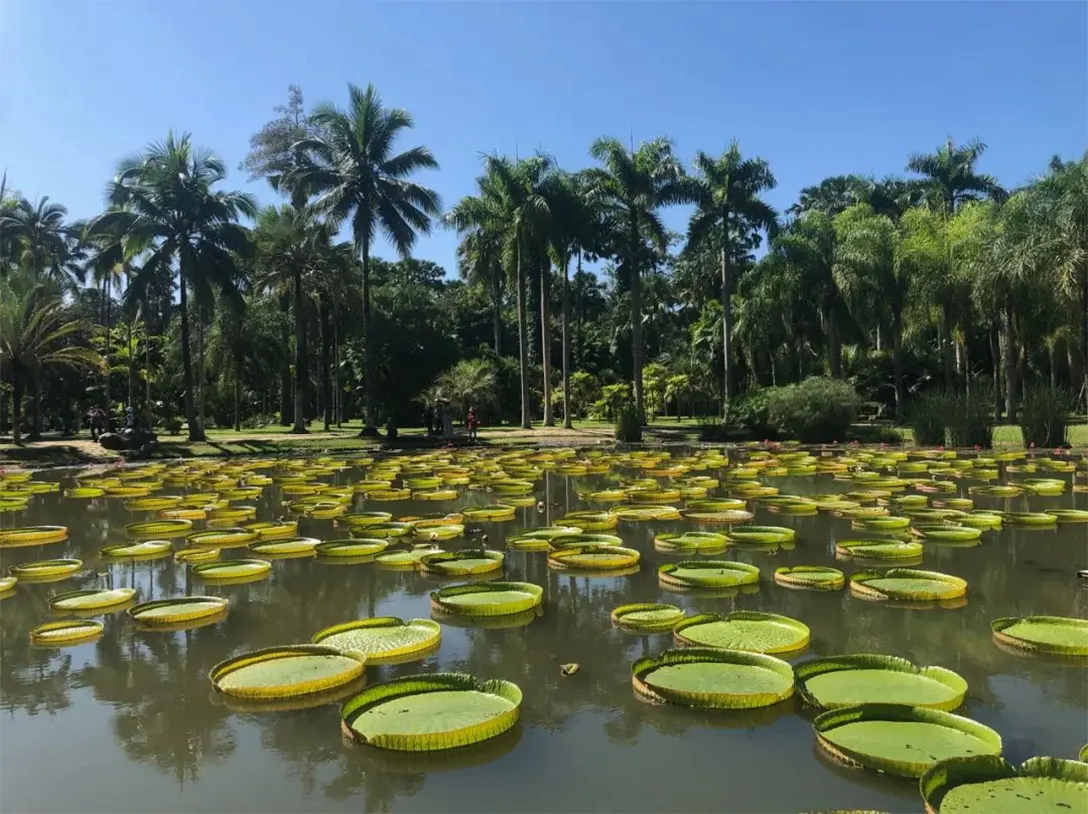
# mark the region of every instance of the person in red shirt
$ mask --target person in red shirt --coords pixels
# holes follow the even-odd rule
[[[469,410],[467,414],[466,422],[468,430],[469,440],[474,441],[478,440],[477,431],[477,415],[474,406],[470,406]]]

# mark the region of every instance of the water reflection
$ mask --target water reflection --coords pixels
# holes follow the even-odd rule
[[[1005,653],[990,639],[989,622],[993,617],[1039,613],[1088,617],[1088,591],[1077,586],[1076,569],[1088,566],[1088,526],[1064,526],[1043,532],[1017,527],[986,533],[975,547],[925,544],[922,566],[968,579],[966,606],[926,610],[861,601],[847,592],[791,591],[774,585],[771,574],[778,565],[835,565],[834,540],[873,536],[851,530],[849,519],[759,511],[754,522],[788,526],[798,534],[790,546],[733,546],[712,557],[754,564],[763,570],[761,584],[742,590],[666,592],[658,585],[656,568],[678,557],[654,550],[653,535],[693,528],[684,522],[621,523],[616,533],[643,557],[638,571],[583,574],[551,570],[544,552],[506,551],[504,579],[533,582],[545,588],[542,612],[496,624],[472,624],[444,618],[442,649],[419,662],[368,669],[368,682],[441,669],[515,681],[525,692],[520,727],[489,743],[443,756],[395,755],[342,743],[334,697],[306,710],[274,711],[228,706],[211,694],[206,675],[212,664],[245,650],[306,641],[321,628],[366,616],[430,617],[428,593],[442,582],[364,562],[342,567],[311,558],[276,560],[268,580],[243,584],[205,584],[172,559],[111,562],[98,556],[100,546],[123,539],[123,525],[146,517],[110,500],[75,501],[48,494],[37,497],[17,519],[19,525],[67,523],[73,534],[64,544],[0,550],[0,568],[31,560],[71,556],[85,560],[78,580],[19,588],[0,608],[0,707],[5,714],[0,745],[0,809],[217,810],[246,805],[263,810],[451,810],[702,809],[719,806],[721,784],[729,785],[731,808],[749,811],[849,807],[917,810],[916,792],[886,778],[840,769],[814,757],[809,715],[795,700],[753,713],[710,713],[645,705],[630,690],[630,664],[674,646],[671,634],[629,634],[611,627],[610,612],[621,603],[667,601],[691,613],[765,610],[799,618],[811,627],[810,655],[856,652],[890,653],[955,670],[969,682],[965,710],[1027,754],[1073,755],[1082,743],[1088,681],[1084,668]],[[230,599],[228,616],[205,627],[174,632],[140,632],[123,613],[103,613],[104,634],[94,643],[57,651],[30,648],[27,631],[50,616],[47,599],[55,592],[94,587],[132,587],[139,602],[202,593]],[[548,473],[536,495],[545,505],[519,508],[512,522],[470,522],[479,533],[441,544],[449,549],[485,546],[503,551],[506,537],[578,510],[601,509],[578,495],[619,482],[613,477],[572,477]],[[54,749],[42,728],[43,718],[63,719],[66,738],[101,745],[86,769],[72,762],[67,784],[43,784],[33,779]],[[825,493],[841,485],[823,477],[776,479],[783,493]],[[1087,504],[1080,494],[1057,498],[1018,498],[1008,506],[1020,510]],[[346,536],[331,520],[301,520],[299,534],[327,540]],[[233,803],[224,797],[223,770],[259,778]],[[354,511],[385,509],[399,516],[434,511],[428,503],[367,504],[357,500]],[[275,487],[268,487],[258,504],[260,519],[273,519],[281,512]],[[464,505],[487,505],[493,496],[461,487]],[[783,760],[795,771],[798,783],[777,782]],[[660,798],[661,777],[675,777],[673,798]],[[360,477],[350,470],[329,479],[342,484]],[[560,666],[574,661],[581,670],[562,676]],[[867,565],[838,563],[846,575]],[[978,507],[1005,503],[979,498]],[[162,782],[176,792],[158,795]],[[143,792],[132,795],[128,776]]]

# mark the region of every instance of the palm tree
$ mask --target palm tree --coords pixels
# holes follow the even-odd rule
[[[922,176],[926,199],[934,209],[949,219],[963,202],[988,198],[1001,200],[1007,195],[993,176],[978,173],[974,166],[986,149],[986,145],[976,139],[957,147],[950,136],[945,144],[938,147],[935,153],[915,153],[909,157],[906,168]]]
[[[103,370],[106,364],[99,354],[78,341],[91,332],[91,324],[71,317],[55,284],[41,280],[28,268],[7,278],[0,301],[0,356],[11,379],[13,391],[14,444],[21,444],[21,407],[27,385],[34,386],[34,415],[32,439],[40,434],[41,388],[43,372],[51,368],[65,368],[73,370]]]
[[[456,248],[459,276],[471,284],[479,285],[488,292],[491,301],[494,337],[494,348],[496,356],[502,356],[502,312],[505,284],[505,273],[502,266],[502,248],[500,236],[490,233],[482,227],[473,227],[466,232]]]
[[[866,179],[856,175],[840,175],[826,178],[817,185],[801,188],[797,202],[788,208],[787,213],[796,217],[810,211],[816,211],[833,217],[858,202],[859,194],[866,184]]]
[[[69,284],[82,279],[82,267],[73,261],[75,257],[73,242],[79,229],[65,224],[67,210],[63,205],[49,202],[49,197],[42,197],[36,204],[22,197],[0,213],[0,233],[14,246],[16,263],[39,276],[48,276],[64,284]]]
[[[662,252],[667,246],[668,238],[658,210],[664,206],[692,202],[695,198],[695,192],[685,175],[681,162],[674,156],[671,140],[659,138],[640,144],[637,149],[628,149],[618,139],[601,137],[591,145],[590,154],[604,166],[586,169],[585,176],[592,190],[592,199],[602,212],[602,220],[609,224],[612,240],[612,250],[629,285],[630,317],[632,336],[632,367],[636,407],[640,422],[645,422],[645,411],[642,372],[644,351],[642,329],[641,277],[650,254],[646,243]]]
[[[392,150],[399,132],[413,128],[413,119],[406,110],[386,107],[372,84],[363,90],[349,83],[349,105],[346,111],[327,103],[317,106],[310,120],[325,136],[303,139],[296,146],[313,164],[296,170],[286,179],[287,186],[319,195],[313,204],[315,210],[327,214],[336,225],[350,218],[355,248],[362,265],[365,423],[362,435],[377,435],[374,363],[371,342],[370,248],[378,232],[382,232],[401,256],[408,257],[419,233],[430,234],[432,219],[439,214],[441,203],[437,193],[408,179],[420,169],[438,169],[438,162],[427,148],[419,145],[397,154]]]
[[[486,156],[484,174],[477,178],[477,195],[464,198],[445,215],[444,223],[464,234],[474,234],[501,247],[503,262],[507,269],[513,269],[518,313],[521,404],[521,423],[524,428],[531,427],[528,367],[528,323],[526,301],[526,271],[546,240],[551,216],[548,183],[554,165],[550,157],[538,156],[514,162],[504,157]]]
[[[458,406],[461,415],[465,415],[470,407],[490,406],[495,399],[497,384],[497,376],[494,366],[488,359],[462,359],[451,368],[440,375],[437,382],[440,393]]]
[[[731,299],[734,285],[731,272],[734,245],[742,232],[754,229],[773,229],[777,219],[777,212],[759,197],[760,193],[775,187],[776,182],[767,162],[759,158],[744,159],[735,140],[717,160],[700,151],[693,161],[699,178],[695,187],[697,208],[688,225],[687,249],[692,252],[705,242],[716,239],[720,256],[723,347],[723,405],[726,412],[733,393],[733,379],[731,337],[733,326]]]
[[[206,439],[195,408],[190,332],[189,295],[194,293],[199,303],[212,300],[212,289],[217,289],[227,302],[240,304],[238,259],[252,254],[248,231],[238,223],[239,216],[255,217],[257,208],[252,196],[244,193],[213,190],[226,176],[225,162],[209,151],[193,147],[189,134],[178,139],[170,132],[165,141],[150,145],[143,154],[122,161],[108,193],[111,208],[87,226],[88,235],[122,235],[125,257],[132,258],[146,252],[147,256],[126,290],[126,301],[140,303],[151,286],[179,275],[179,303],[186,411],[190,442]]]
[[[319,262],[320,253],[329,246],[331,228],[328,224],[315,220],[312,212],[307,209],[298,210],[286,204],[278,208],[268,206],[259,212],[253,234],[257,262],[256,287],[290,298],[294,318],[295,348],[295,400],[293,433],[307,433],[305,416],[308,400],[307,333],[306,329],[307,299],[305,289]]]

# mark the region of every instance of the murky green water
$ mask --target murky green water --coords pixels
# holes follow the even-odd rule
[[[236,713],[213,696],[206,675],[210,665],[244,650],[307,640],[324,626],[370,615],[429,617],[428,593],[440,583],[413,572],[383,571],[372,564],[336,567],[309,560],[277,560],[270,580],[231,587],[204,586],[173,559],[108,564],[97,554],[101,545],[124,540],[124,524],[148,515],[127,512],[118,500],[77,501],[46,493],[21,514],[0,516],[0,525],[65,524],[72,533],[67,543],[0,551],[0,566],[59,556],[78,557],[106,577],[24,586],[0,603],[0,809],[7,811],[699,811],[788,812],[837,808],[919,811],[916,783],[835,767],[816,752],[808,713],[792,702],[754,713],[720,713],[653,707],[636,700],[629,681],[632,660],[671,647],[671,635],[631,636],[613,629],[608,618],[614,606],[631,601],[668,601],[693,611],[768,610],[799,618],[813,630],[808,655],[879,651],[954,669],[971,687],[961,712],[999,731],[1014,763],[1036,754],[1073,757],[1088,738],[1088,674],[1084,667],[1010,655],[992,644],[988,621],[998,616],[1048,614],[1088,617],[1088,589],[1079,586],[1075,571],[1088,565],[1088,524],[1041,532],[1014,528],[985,533],[980,547],[926,547],[924,566],[968,579],[968,603],[959,609],[910,610],[873,604],[848,595],[785,590],[771,581],[772,569],[783,564],[835,564],[848,573],[855,568],[833,558],[835,537],[859,537],[843,519],[758,513],[755,521],[796,527],[796,547],[771,551],[730,550],[725,556],[762,567],[760,590],[732,598],[698,598],[668,593],[657,584],[656,566],[679,558],[654,551],[653,533],[692,528],[681,523],[620,524],[619,535],[643,554],[638,574],[609,578],[572,576],[549,570],[543,553],[506,552],[506,577],[543,585],[545,615],[520,629],[474,629],[444,625],[441,651],[422,663],[367,669],[370,682],[420,671],[455,670],[514,681],[525,691],[521,722],[512,732],[479,747],[434,755],[395,755],[342,743],[336,706],[284,713]],[[105,634],[94,643],[53,650],[31,648],[28,630],[48,616],[50,593],[105,584],[137,588],[140,600],[184,594],[223,594],[233,602],[226,622],[176,634],[139,632],[123,613],[105,615]],[[547,510],[519,509],[516,522],[482,524],[493,548],[518,529],[547,524],[573,508],[591,508],[576,493],[605,480],[548,475],[538,494]],[[489,495],[460,488],[463,498],[454,504],[356,502],[355,510],[383,508],[400,516],[493,501]],[[824,477],[774,479],[783,493],[829,492],[846,488]],[[1088,495],[1016,498],[1009,508],[1088,507]],[[299,533],[327,539],[346,536],[329,521],[302,520]],[[279,488],[271,485],[258,502],[261,520],[281,515]],[[580,673],[563,678],[559,666],[579,662]],[[345,484],[362,476],[350,469],[334,479]],[[978,497],[976,507],[997,506],[1002,502]]]

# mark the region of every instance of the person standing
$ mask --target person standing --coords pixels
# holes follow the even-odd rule
[[[474,441],[478,440],[477,431],[477,425],[478,421],[476,412],[474,406],[470,406],[466,418],[466,423],[468,431],[468,436],[470,441]]]

